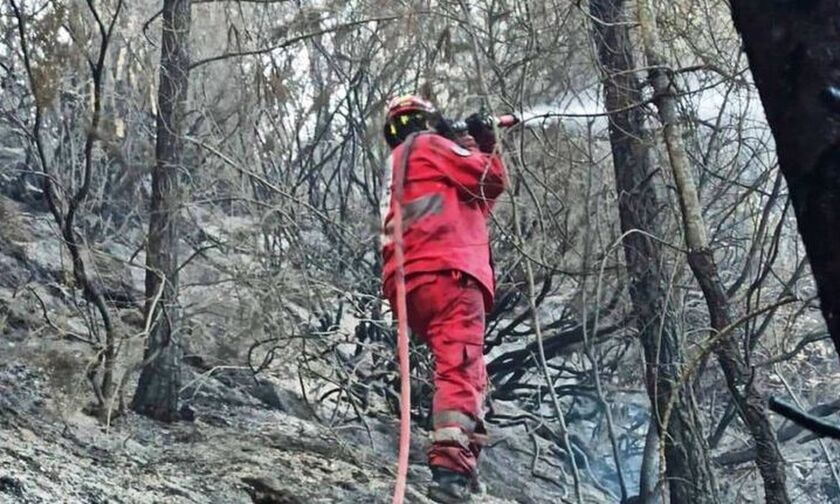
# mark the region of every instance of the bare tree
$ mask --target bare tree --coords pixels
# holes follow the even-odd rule
[[[144,364],[132,406],[137,411],[159,420],[172,421],[179,417],[178,398],[181,382],[180,308],[178,304],[178,260],[180,192],[179,182],[184,146],[184,124],[189,77],[190,59],[189,39],[191,24],[191,0],[165,0],[163,10],[162,40],[159,93],[159,111],[157,120],[156,162],[152,176],[152,193],[147,250],[146,295],[145,314],[152,323],[144,356]]]
[[[691,387],[677,382],[685,354],[670,316],[665,286],[668,282],[659,241],[665,230],[659,215],[662,204],[656,191],[650,141],[645,130],[645,113],[642,107],[643,97],[641,85],[636,76],[632,44],[623,0],[590,0],[594,36],[603,73],[606,108],[610,115],[609,129],[621,226],[630,294],[633,304],[634,318],[646,360],[646,383],[652,406],[653,425],[657,427],[659,441],[665,444],[665,474],[668,479],[671,503],[719,503],[713,472],[709,464],[708,449]],[[656,475],[642,474],[640,496],[644,502],[652,502]],[[675,412],[666,426],[663,418],[672,394],[676,397]]]
[[[96,334],[96,341],[90,340],[96,350],[95,365],[88,368],[88,378],[94,390],[102,420],[109,419],[118,390],[114,378],[114,370],[119,335],[101,285],[97,284],[89,270],[89,266],[84,257],[85,237],[77,228],[77,218],[83,205],[89,196],[94,183],[95,147],[100,135],[99,129],[103,114],[103,92],[106,69],[106,57],[112,40],[113,32],[123,6],[122,0],[117,1],[111,20],[103,19],[104,12],[98,9],[91,0],[87,2],[88,11],[94,19],[99,40],[97,57],[88,57],[87,61],[93,90],[90,114],[90,125],[85,136],[83,152],[81,184],[71,195],[67,196],[58,181],[57,171],[46,151],[43,133],[45,107],[51,98],[45,97],[45,88],[49,88],[49,83],[37,78],[32,60],[32,49],[28,40],[27,19],[30,15],[14,0],[9,1],[16,19],[25,68],[35,102],[35,114],[31,135],[42,173],[43,191],[49,209],[60,229],[61,236],[71,256],[73,283],[82,290],[85,300],[95,307],[101,321],[105,336],[101,339],[95,327],[91,327],[91,333]]]
[[[682,214],[685,240],[688,247],[688,263],[703,292],[707,305],[712,327],[716,334],[722,336],[714,347],[731,393],[736,403],[738,412],[755,440],[757,449],[756,463],[764,481],[765,496],[767,503],[782,504],[790,503],[785,484],[785,466],[768,417],[766,402],[755,386],[751,370],[747,366],[734,338],[726,333],[732,331],[733,320],[729,300],[718,272],[718,267],[706,236],[706,227],[682,136],[682,129],[671,71],[661,46],[653,3],[649,0],[640,0],[638,4],[638,18],[651,81],[654,91],[654,102],[658,110],[670,166],[673,173]]]

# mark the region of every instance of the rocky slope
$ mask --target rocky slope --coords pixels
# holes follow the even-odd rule
[[[0,503],[42,504],[147,503],[366,503],[389,502],[393,479],[395,422],[369,419],[370,436],[359,426],[338,431],[326,428],[307,413],[306,405],[290,392],[276,389],[270,396],[254,397],[239,377],[221,380],[209,376],[184,392],[195,421],[164,425],[133,414],[116,419],[109,429],[79,411],[67,417],[60,414],[61,400],[42,369],[35,369],[16,359],[0,364]],[[487,450],[483,471],[489,490],[478,502],[509,503],[568,502],[571,490],[560,467],[553,468],[553,483],[532,476],[528,443],[514,437]],[[415,432],[407,502],[429,503],[421,493],[430,476],[422,464],[423,433]],[[607,497],[587,488],[587,502],[608,502]]]
[[[250,373],[231,365],[214,368],[185,366],[183,401],[193,420],[166,425],[129,413],[105,425],[83,411],[92,394],[83,374],[92,350],[77,338],[86,335],[85,314],[66,285],[66,260],[48,215],[30,212],[7,199],[0,204],[0,343],[0,504],[287,503],[390,503],[396,452],[396,419],[380,411],[364,416],[364,422],[332,422],[298,395],[292,359],[255,381]],[[490,503],[572,502],[572,479],[554,446],[518,427],[496,429],[481,468],[489,493],[476,501]],[[142,285],[142,269],[124,266],[133,251],[125,245],[110,244],[108,253],[123,263],[98,255],[87,256],[101,286],[106,290],[126,334],[137,333],[137,297]],[[426,433],[418,429],[413,437],[408,503],[430,502],[422,494],[430,476],[423,463]],[[200,305],[204,317],[219,317],[232,304],[224,284],[215,291],[185,291],[185,304]],[[120,368],[129,373],[127,392],[132,392],[137,375],[128,364],[139,358],[140,342],[128,337]],[[583,488],[586,503],[615,502],[614,498],[587,485]],[[212,275],[212,270],[185,270],[185,275]],[[206,350],[192,334],[193,351]]]

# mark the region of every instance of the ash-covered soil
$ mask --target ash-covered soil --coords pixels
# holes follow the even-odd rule
[[[131,413],[115,419],[109,428],[79,411],[63,419],[60,397],[40,370],[18,361],[0,364],[0,502],[28,504],[63,503],[82,504],[127,503],[367,503],[390,502],[393,479],[396,423],[370,418],[367,430],[361,425],[329,430],[308,413],[306,404],[282,388],[256,398],[244,375],[228,374],[222,380],[190,372],[198,379],[185,393],[185,400],[196,419],[165,425]],[[572,487],[533,478],[529,469],[531,458],[515,438],[488,449],[483,469],[490,492],[474,501],[489,503],[563,502],[571,495]],[[424,433],[417,431],[414,437],[408,502],[430,503],[422,494],[429,477],[423,462]],[[600,495],[587,491],[590,502],[608,502]]]
[[[294,359],[282,359],[282,366],[255,379],[247,369],[230,365],[238,359],[184,363],[182,401],[194,419],[166,425],[129,412],[106,425],[83,411],[94,395],[84,373],[92,358],[92,349],[82,341],[88,330],[72,292],[63,285],[66,258],[47,214],[29,212],[0,196],[0,205],[13,220],[0,227],[0,504],[289,503],[389,503],[394,480],[398,419],[381,411],[351,421],[337,420],[327,411],[317,411],[300,396]],[[572,477],[557,445],[529,431],[527,425],[491,429],[491,444],[485,450],[481,471],[489,493],[473,501],[488,503],[550,503],[574,501]],[[218,270],[198,260],[183,271],[185,281],[207,280],[210,287],[183,288],[182,301],[193,308],[192,321],[206,331],[193,330],[189,343],[193,356],[211,354],[220,341],[227,342],[243,323],[230,314],[238,306],[226,284],[217,283]],[[142,358],[141,325],[135,300],[142,298],[143,269],[129,268],[124,261],[105,261],[110,256],[94,254],[89,257],[98,281],[111,298],[129,300],[115,306],[115,321],[126,338],[118,365],[118,376],[127,371],[126,394],[131,395],[137,383],[135,364]],[[418,427],[413,436],[407,502],[428,503],[423,494],[431,476],[424,464],[427,433]],[[596,489],[588,479],[582,487],[586,503],[611,503],[618,499]],[[130,248],[110,243],[107,248],[114,257],[131,257]],[[219,262],[229,266],[231,258],[216,257]]]

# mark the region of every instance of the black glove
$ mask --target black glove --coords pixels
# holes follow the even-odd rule
[[[429,118],[428,123],[437,134],[453,141],[457,138],[458,134],[452,127],[452,121],[446,118],[441,113],[437,112],[430,115]]]
[[[474,137],[481,151],[485,153],[491,153],[495,150],[496,142],[496,137],[493,125],[493,120],[491,116],[474,113],[465,119],[469,134]]]

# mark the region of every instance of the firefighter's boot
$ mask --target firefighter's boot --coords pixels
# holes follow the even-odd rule
[[[472,490],[475,486],[477,482],[473,482],[470,475],[462,474],[443,468],[434,466],[431,468],[432,474],[432,482],[428,490],[428,497],[434,501],[445,504],[451,504],[466,503],[471,501]]]

